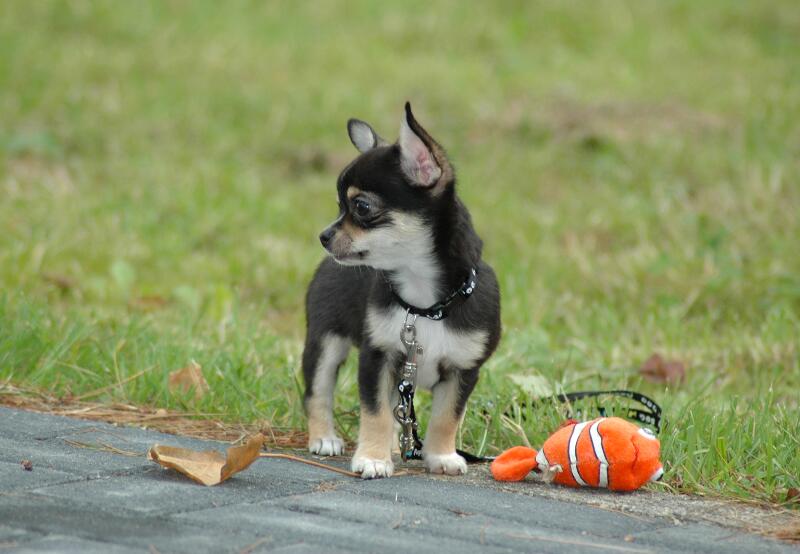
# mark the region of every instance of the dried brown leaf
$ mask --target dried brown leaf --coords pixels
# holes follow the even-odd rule
[[[265,439],[264,435],[260,434],[249,437],[243,445],[229,448],[227,452],[226,462],[222,469],[221,473],[222,481],[226,480],[231,476],[247,468],[258,458]]]
[[[787,490],[786,499],[787,502],[800,503],[800,488],[792,487]]]
[[[54,273],[42,274],[42,278],[44,281],[54,285],[63,293],[69,292],[69,291],[77,286],[77,284],[75,280],[67,276]]]
[[[258,457],[265,438],[259,433],[248,438],[245,444],[229,448],[225,457],[217,451],[212,450],[204,451],[196,451],[184,448],[159,445],[155,445],[148,451],[148,459],[154,461],[167,468],[174,469],[199,483],[209,486],[216,485],[226,480],[235,474],[249,467]]]
[[[666,360],[661,355],[654,353],[640,366],[639,373],[646,379],[653,382],[673,384],[679,384],[684,380],[686,371],[685,364],[678,360]]]
[[[169,373],[168,384],[170,392],[187,392],[194,391],[195,401],[201,398],[209,391],[209,386],[203,375],[201,366],[193,361],[187,366]]]
[[[219,452],[211,450],[199,452],[177,447],[154,445],[148,453],[148,458],[167,468],[174,469],[186,475],[197,482],[211,487],[221,482],[221,469],[225,464],[225,460]]]

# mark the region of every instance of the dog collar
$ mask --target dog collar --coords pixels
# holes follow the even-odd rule
[[[398,295],[389,282],[389,288],[396,302],[402,306],[407,312],[413,315],[426,318],[437,321],[446,318],[449,314],[449,306],[454,302],[456,298],[461,297],[465,300],[469,298],[474,292],[477,287],[477,273],[475,269],[471,268],[468,276],[459,288],[454,291],[443,300],[434,304],[427,308],[420,308],[407,303]]]

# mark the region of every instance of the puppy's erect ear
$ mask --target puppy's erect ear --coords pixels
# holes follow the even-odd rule
[[[436,193],[441,192],[448,184],[452,182],[453,172],[443,149],[425,130],[416,120],[413,115],[410,104],[408,101],[405,105],[405,112],[401,125],[399,143],[401,154],[401,167],[406,176],[413,185],[431,189]]]
[[[349,137],[358,150],[363,153],[379,146],[386,146],[389,144],[376,133],[370,125],[363,121],[356,119],[350,119],[347,124]]]

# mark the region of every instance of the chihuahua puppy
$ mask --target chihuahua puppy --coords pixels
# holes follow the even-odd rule
[[[302,362],[306,388],[304,403],[308,419],[309,451],[321,455],[342,455],[344,443],[334,430],[333,399],[338,370],[353,344],[360,349],[358,376],[360,403],[360,429],[351,469],[366,479],[392,476],[392,452],[396,437],[393,409],[398,402],[397,384],[407,351],[400,338],[404,322],[414,320],[422,353],[419,359],[415,386],[432,390],[432,411],[423,448],[423,460],[430,473],[466,474],[466,462],[455,450],[456,433],[483,363],[494,352],[501,334],[499,289],[493,269],[482,260],[482,242],[474,230],[469,212],[456,194],[454,171],[441,146],[417,123],[407,102],[397,143],[389,144],[366,123],[352,118],[348,123],[349,137],[361,154],[343,170],[337,181],[338,218],[320,234],[320,242],[330,255],[319,266],[308,289],[306,300],[307,332]]]

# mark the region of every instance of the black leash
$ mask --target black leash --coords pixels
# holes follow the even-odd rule
[[[424,317],[438,322],[449,315],[449,309],[456,299],[460,297],[465,301],[474,293],[478,284],[476,268],[470,268],[468,276],[459,287],[442,300],[427,308],[420,308],[409,304],[398,295],[387,279],[387,283],[395,301],[406,310],[406,317],[401,333],[401,341],[406,348],[406,358],[398,387],[400,401],[393,411],[393,415],[402,427],[400,442],[402,460],[422,459],[422,442],[418,434],[418,425],[414,408],[414,390],[417,366],[417,357],[422,354],[422,347],[417,343],[415,322],[418,317]],[[494,458],[479,457],[463,451],[456,450],[469,463],[488,462]]]
[[[401,382],[398,386],[398,391],[401,395],[401,404],[404,400],[409,407],[409,417],[412,422],[411,427],[411,432],[412,442],[407,445],[403,445],[403,440],[401,437],[401,456],[404,461],[415,459],[419,460],[423,459],[422,451],[423,447],[423,443],[418,434],[418,426],[414,406],[414,385],[405,380],[401,380]],[[470,464],[479,463],[487,463],[493,461],[495,457],[487,457],[479,456],[457,449],[456,452],[464,458],[466,462]]]
[[[416,329],[415,324],[417,317],[424,317],[436,321],[446,318],[449,314],[449,308],[456,299],[460,297],[466,300],[474,293],[478,283],[476,270],[471,268],[468,276],[459,288],[452,292],[443,300],[427,308],[419,308],[404,301],[394,290],[390,282],[387,282],[395,301],[406,310],[406,317],[401,333],[401,341],[407,350],[406,357],[398,387],[400,398],[399,404],[393,410],[394,417],[402,426],[402,434],[400,438],[401,456],[403,460],[422,459],[423,443],[418,434],[418,425],[414,407],[414,391],[417,367],[417,357],[422,354],[422,348],[416,340]],[[654,400],[638,392],[619,389],[604,391],[581,391],[570,393],[561,393],[553,397],[562,403],[571,404],[582,399],[604,396],[620,396],[639,402],[648,410],[628,408],[626,417],[653,427],[657,435],[661,430],[661,408]],[[456,450],[469,463],[484,463],[493,461],[494,457],[477,456],[460,450]],[[598,405],[598,411],[603,418],[607,412],[604,407]],[[576,410],[576,417],[583,418],[582,411]]]
[[[633,391],[621,389],[602,391],[580,391],[555,395],[555,399],[562,403],[569,404],[584,399],[605,396],[617,396],[627,398],[638,402],[647,408],[647,410],[632,408],[627,409],[626,417],[646,425],[652,426],[658,435],[661,430],[661,418],[662,410],[658,403],[646,395]],[[402,380],[398,388],[401,395],[410,407],[409,414],[411,421],[411,434],[413,441],[409,448],[403,449],[401,443],[401,455],[403,460],[422,459],[423,442],[418,435],[418,428],[414,406],[414,389],[413,384]],[[462,456],[468,464],[485,463],[493,461],[494,457],[479,456],[460,450],[455,451]],[[598,411],[601,417],[607,417],[607,412],[604,407],[598,406]],[[579,419],[583,418],[582,410],[576,410],[575,416]],[[568,418],[573,417],[569,413]]]
[[[422,459],[422,452],[423,444],[418,434],[418,425],[414,407],[414,385],[407,380],[403,379],[398,386],[398,391],[401,396],[401,405],[409,406],[408,414],[411,424],[411,442],[404,441],[405,437],[401,437],[401,456],[403,460],[416,459]]]

